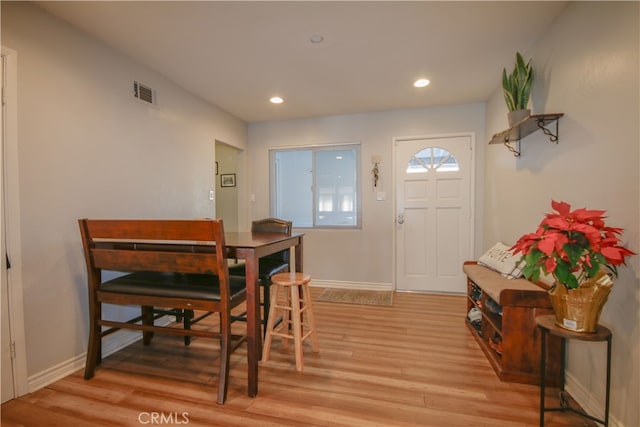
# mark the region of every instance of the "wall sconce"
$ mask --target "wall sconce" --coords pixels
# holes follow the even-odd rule
[[[372,172],[373,177],[374,187],[377,187],[377,185],[379,178],[379,163],[380,165],[382,159],[380,155],[374,155],[370,158],[373,165],[374,165],[371,172]]]

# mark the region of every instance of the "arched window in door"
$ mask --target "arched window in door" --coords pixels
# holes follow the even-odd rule
[[[455,172],[459,171],[459,166],[457,161],[453,155],[448,151],[439,147],[427,147],[412,155],[407,165],[406,172],[409,173],[426,173],[430,171],[443,172]]]

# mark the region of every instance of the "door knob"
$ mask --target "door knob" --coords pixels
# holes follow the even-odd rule
[[[399,224],[403,224],[404,222],[404,214],[399,214],[397,218],[397,223]]]

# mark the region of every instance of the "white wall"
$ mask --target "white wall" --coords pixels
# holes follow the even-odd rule
[[[8,206],[8,210],[19,208],[22,252],[12,256],[21,257],[28,374],[33,376],[85,352],[88,325],[86,275],[77,221],[80,217],[211,217],[214,213],[213,204],[209,199],[209,190],[214,188],[214,144],[218,138],[245,150],[247,142],[246,124],[182,90],[156,73],[138,64],[26,2],[2,2],[2,44],[16,51],[18,59],[18,107],[19,207]],[[158,102],[155,107],[133,100],[130,95],[134,78],[156,89]]]
[[[542,133],[531,135],[522,142],[522,158],[516,159],[501,145],[490,146],[486,151],[485,247],[499,240],[512,244],[521,234],[534,231],[544,214],[551,211],[551,199],[567,201],[575,208],[607,209],[608,225],[625,228],[623,239],[634,251],[639,252],[640,202],[639,60],[639,10],[637,2],[572,2],[553,25],[525,56],[532,59],[536,76],[532,97],[533,113],[565,113],[560,122],[560,139],[557,145],[550,143]],[[636,255],[622,269],[600,320],[613,331],[613,373],[611,413],[615,422],[628,427],[640,425],[638,406],[640,399],[640,324],[639,320],[640,280],[640,260]],[[569,346],[568,381],[572,393],[589,409],[604,410],[605,346],[572,341]],[[506,110],[501,92],[497,91],[487,105],[487,137],[507,127]]]
[[[85,273],[76,219],[83,216],[170,217],[212,216],[213,207],[207,196],[212,186],[215,139],[247,150],[246,124],[184,92],[160,76],[77,31],[26,2],[2,2],[2,43],[18,52],[19,162],[22,262],[29,375],[37,374],[84,352],[87,336]],[[585,2],[572,4],[525,56],[532,56],[537,75],[533,96],[533,113],[562,112],[559,145],[549,144],[541,133],[530,136],[522,143],[523,157],[517,160],[501,145],[487,147],[483,140],[506,127],[506,110],[499,90],[486,105],[480,104],[252,124],[249,128],[250,151],[247,155],[248,194],[240,194],[239,207],[248,205],[248,220],[268,216],[268,148],[282,146],[357,141],[362,142],[363,229],[346,231],[308,231],[305,243],[305,269],[319,279],[361,283],[392,283],[393,195],[391,168],[392,138],[401,136],[475,132],[477,140],[476,163],[476,255],[496,241],[513,242],[520,235],[534,229],[554,198],[580,206],[608,210],[611,224],[625,228],[625,238],[634,250],[639,251],[640,206],[638,104],[638,3]],[[640,426],[639,412],[639,258],[633,257],[628,268],[624,268],[601,318],[614,332],[612,415],[619,426]],[[604,396],[603,349],[570,343],[569,383],[587,405],[597,406]],[[158,108],[146,106],[128,98],[133,78],[158,89]],[[370,183],[369,159],[375,154],[383,157],[378,191],[386,191],[388,200],[378,203]],[[255,194],[256,202],[248,203],[247,195]],[[497,73],[510,64],[498,64]]]
[[[315,282],[341,282],[353,285],[365,286],[390,285],[395,282],[393,271],[394,195],[392,171],[392,141],[394,137],[472,132],[481,140],[484,133],[484,103],[456,106],[336,116],[297,120],[249,124],[249,157],[248,161],[249,181],[248,194],[255,194],[255,202],[249,205],[250,220],[269,216],[269,148],[350,142],[361,142],[361,174],[363,199],[362,204],[362,230],[315,230],[305,229],[305,268],[314,278]],[[483,158],[484,144],[479,144],[476,156],[476,190],[481,196],[483,185]],[[381,155],[379,186],[374,189],[371,183],[371,155]],[[376,193],[381,191],[387,194],[386,201],[376,201]],[[476,223],[481,225],[481,215],[477,215]]]

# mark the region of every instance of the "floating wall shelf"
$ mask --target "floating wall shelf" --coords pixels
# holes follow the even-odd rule
[[[534,132],[540,130],[549,137],[550,142],[558,143],[558,124],[559,118],[563,116],[563,113],[556,113],[552,114],[547,114],[531,115],[517,123],[508,129],[494,135],[489,142],[489,144],[503,144],[513,153],[515,157],[519,157],[521,153],[520,150],[520,140]],[[555,133],[548,129],[548,125],[555,123]],[[516,143],[515,147],[510,144]]]

